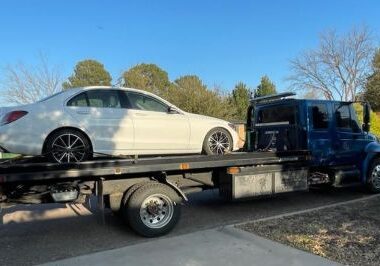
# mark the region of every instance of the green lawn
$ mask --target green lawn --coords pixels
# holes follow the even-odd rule
[[[0,159],[8,159],[13,158],[17,156],[18,156],[18,154],[6,153],[0,153]]]

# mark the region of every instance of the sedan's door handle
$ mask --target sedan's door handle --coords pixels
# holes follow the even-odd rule
[[[136,116],[147,116],[147,114],[143,113],[135,113]]]
[[[77,111],[78,114],[81,114],[86,115],[90,113],[89,111],[81,110]]]

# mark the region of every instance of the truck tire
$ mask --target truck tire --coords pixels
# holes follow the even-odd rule
[[[369,169],[367,179],[367,186],[368,190],[372,193],[379,193],[380,191],[380,158],[376,158],[372,163]]]
[[[140,187],[132,193],[126,205],[123,206],[129,224],[134,231],[143,236],[148,237],[154,237],[163,235],[172,230],[179,220],[181,211],[181,199],[176,192],[169,186],[159,183],[149,183]]]
[[[130,198],[133,193],[142,186],[147,184],[150,182],[142,182],[133,185],[126,191],[121,202],[120,210],[123,218],[126,223],[129,224],[128,219],[127,207],[123,207],[127,205]]]

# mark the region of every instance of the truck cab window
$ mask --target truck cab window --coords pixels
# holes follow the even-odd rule
[[[338,105],[335,112],[336,122],[336,124],[338,128],[351,129],[350,120],[350,114],[349,105],[343,104],[345,105]]]
[[[268,108],[259,110],[258,113],[257,124],[260,125],[279,125],[288,124],[292,125],[295,124],[295,107],[293,106],[275,106]]]
[[[346,104],[342,105],[336,105],[336,110],[335,114],[336,118],[336,123],[338,128],[347,129],[351,130],[356,133],[361,132],[361,131],[356,113],[355,109],[353,108],[353,104]]]
[[[311,108],[312,120],[313,129],[327,129],[328,127],[328,115],[327,106],[324,104],[318,104],[310,107]]]
[[[353,104],[350,105],[351,122],[351,126],[353,131],[356,132],[361,132],[361,126],[359,126],[360,124]]]

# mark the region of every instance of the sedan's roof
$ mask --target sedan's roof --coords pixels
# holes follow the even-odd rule
[[[116,89],[130,91],[140,92],[150,94],[152,94],[148,92],[140,89],[138,89],[125,87],[113,86],[87,86],[83,87],[79,87],[75,88],[72,89],[81,90],[85,90],[102,89]]]
[[[154,97],[152,98],[157,98],[165,103],[170,106],[174,106],[174,105],[166,100],[155,94],[139,89],[123,87],[115,86],[87,86],[83,87],[80,87],[68,89],[66,90],[71,92],[69,95],[71,96],[78,93],[78,92],[98,89],[102,89],[106,90],[113,89],[128,91],[142,93]],[[179,109],[181,108],[175,107]]]

